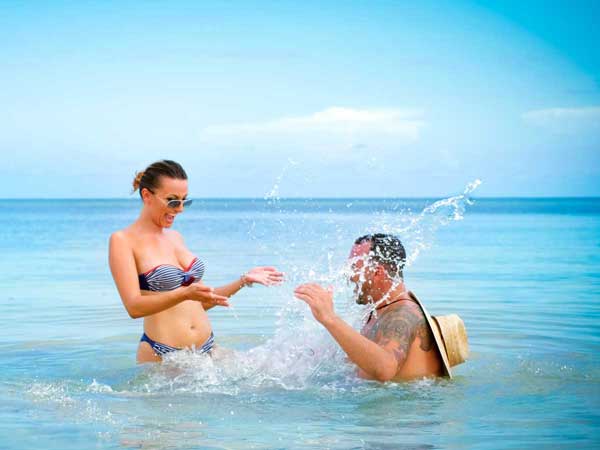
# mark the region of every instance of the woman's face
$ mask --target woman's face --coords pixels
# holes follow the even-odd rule
[[[186,199],[188,194],[188,185],[187,180],[169,178],[164,176],[159,178],[160,184],[158,188],[153,189],[153,193],[144,188],[142,194],[145,207],[148,209],[153,220],[158,226],[165,228],[171,227],[177,214],[183,212],[184,208],[182,202],[175,208],[168,207],[168,202],[172,200],[178,200],[182,201]]]

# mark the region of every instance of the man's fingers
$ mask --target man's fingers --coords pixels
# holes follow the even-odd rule
[[[262,267],[261,268],[261,269],[267,271],[271,272],[275,272],[278,270],[274,267],[270,266],[264,266]]]
[[[306,295],[311,291],[304,285],[300,285],[302,286],[298,286],[294,291],[294,293],[300,293]]]
[[[304,301],[310,306],[312,303],[312,298],[308,295],[302,293],[296,292],[294,294],[296,298],[297,298]]]
[[[303,291],[295,291],[294,293],[295,297],[296,297],[306,302],[309,306],[313,307],[317,307],[320,303],[320,302],[317,297],[316,297],[309,292]]]
[[[296,293],[306,295],[310,295],[310,290],[305,287],[306,286],[298,286],[294,291],[295,295]]]
[[[310,294],[315,295],[323,291],[323,289],[320,285],[311,283],[309,284],[303,285],[303,287],[304,291]]]
[[[294,292],[296,294],[300,294],[309,297],[312,302],[315,297],[315,291],[308,287],[303,285],[296,288]]]

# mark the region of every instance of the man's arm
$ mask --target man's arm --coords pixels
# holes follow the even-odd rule
[[[386,348],[381,346],[362,335],[339,317],[336,315],[330,319],[325,320],[321,323],[338,343],[348,356],[350,360],[359,367],[359,375],[363,378],[375,379],[379,381],[387,381],[392,379],[396,375],[398,368],[398,363],[393,352]]]
[[[383,318],[372,331],[372,336],[365,337],[336,315],[333,308],[333,298],[332,293],[315,284],[305,284],[296,288],[295,293],[297,297],[303,300],[309,305],[314,316],[330,333],[350,358],[360,369],[359,375],[366,378],[371,378],[380,381],[388,381],[396,375],[399,367],[404,363],[415,333],[412,319],[406,321],[397,316],[388,318],[390,313]],[[393,327],[399,327],[398,331]]]

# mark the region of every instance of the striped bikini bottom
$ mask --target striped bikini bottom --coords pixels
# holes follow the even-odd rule
[[[155,353],[159,356],[175,351],[181,350],[183,349],[170,346],[153,340],[144,332],[139,342],[147,342],[151,347]],[[196,353],[207,353],[213,348],[214,344],[214,335],[212,331],[209,337],[200,347],[196,347],[195,350]]]

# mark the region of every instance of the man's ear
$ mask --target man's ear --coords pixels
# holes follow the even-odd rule
[[[387,272],[384,267],[380,264],[378,264],[375,272],[377,277],[380,279],[387,277]]]

